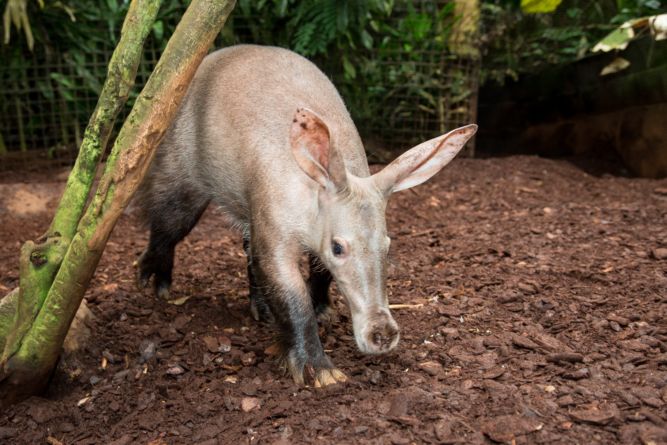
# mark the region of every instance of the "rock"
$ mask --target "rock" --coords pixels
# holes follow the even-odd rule
[[[453,434],[452,431],[452,424],[448,420],[440,419],[435,423],[434,428],[436,437],[439,441],[443,442],[451,439]]]
[[[215,337],[207,336],[203,338],[203,340],[209,352],[216,353],[220,350],[219,349],[220,346],[218,341]]]
[[[246,395],[251,397],[257,395],[258,388],[256,387],[258,386],[253,383],[249,383],[242,386],[241,391]]]
[[[34,406],[30,407],[29,414],[32,418],[37,424],[43,424],[54,418],[55,414],[53,410],[49,407],[42,404],[34,405]]]
[[[113,411],[113,412],[117,412],[120,408],[120,406],[118,402],[114,400],[109,405],[109,409]]]
[[[440,375],[443,371],[443,367],[440,363],[431,361],[427,361],[429,362],[424,362],[419,364],[418,367],[422,370],[429,374],[429,375],[434,376]]]
[[[225,337],[219,337],[218,340],[220,344],[219,347],[218,352],[220,352],[225,353],[230,351],[231,349],[231,341],[229,338]]]
[[[323,429],[323,427],[319,421],[318,419],[313,419],[309,421],[307,425],[308,427],[309,428],[317,431]]]
[[[510,442],[515,436],[524,435],[531,432],[542,429],[543,424],[536,419],[515,415],[502,416],[486,421],[481,424],[481,431],[494,441],[499,442]]]
[[[667,259],[667,248],[658,248],[651,251],[654,258],[658,260],[662,260]]]
[[[185,372],[183,368],[177,364],[170,364],[169,368],[167,369],[166,374],[173,375],[179,375],[184,373]]]
[[[144,363],[149,362],[156,358],[156,352],[157,350],[155,342],[149,340],[145,340],[140,343],[139,347],[139,351],[141,356],[141,362]]]
[[[77,351],[83,350],[91,334],[90,329],[85,325],[85,319],[94,320],[95,317],[88,307],[85,298],[79,306],[63,344],[63,351],[67,354],[72,354]]]
[[[0,427],[0,439],[4,439],[11,438],[17,436],[18,432],[18,430],[13,428],[4,427]]]
[[[569,413],[572,418],[576,421],[580,422],[593,424],[598,425],[605,425],[611,422],[614,418],[614,413],[610,411],[604,410],[581,410],[577,411],[573,411]]]
[[[90,378],[90,382],[93,386],[100,382],[101,380],[101,378],[96,376],[91,376]]]
[[[244,367],[245,365],[246,367],[255,365],[257,362],[256,356],[254,352],[250,351],[242,356],[241,361]]]
[[[241,409],[245,412],[249,412],[257,408],[260,408],[260,404],[258,399],[256,398],[251,397],[247,397],[242,399],[241,404]]]

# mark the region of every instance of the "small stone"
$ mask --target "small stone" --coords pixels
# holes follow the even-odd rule
[[[123,322],[127,321],[128,319],[128,315],[126,313],[122,313],[120,317],[120,321]]]
[[[357,434],[361,434],[366,432],[369,428],[366,426],[357,426],[354,431],[356,435]]]
[[[364,372],[364,376],[371,384],[376,385],[380,382],[382,376],[381,371],[377,370],[371,370],[370,368],[366,368]]]
[[[231,341],[229,338],[225,337],[220,337],[218,338],[219,344],[218,352],[222,352],[223,353],[229,352],[231,349]]]
[[[242,356],[241,361],[244,367],[245,365],[246,367],[255,365],[257,361],[255,353],[251,351]]]
[[[335,438],[339,440],[343,439],[344,435],[344,430],[342,427],[338,427],[333,430],[333,434]]]
[[[318,419],[313,419],[308,422],[308,428],[316,430],[320,430],[324,428],[322,426]]]
[[[120,406],[118,402],[114,400],[109,405],[109,409],[113,411],[113,412],[117,412],[120,408]]]
[[[652,251],[652,254],[654,258],[658,260],[662,260],[667,259],[667,248],[657,248]]]
[[[141,356],[141,361],[145,363],[153,360],[156,356],[156,346],[155,342],[149,340],[145,340],[140,343],[139,347],[139,351]]]
[[[242,386],[241,390],[245,395],[249,396],[253,396],[257,395],[258,388],[256,387],[258,386],[253,383],[249,383]]]
[[[183,368],[177,364],[171,364],[168,369],[167,368],[166,374],[173,375],[179,375],[184,373],[185,372]]]
[[[450,440],[453,434],[452,431],[452,423],[443,419],[441,419],[436,422],[434,426],[436,437],[441,442],[446,440]]]
[[[58,431],[64,433],[68,433],[73,431],[74,429],[74,425],[70,424],[72,423],[65,422],[58,427]],[[1,436],[0,434],[0,438],[2,438]]]
[[[95,385],[101,381],[101,378],[96,376],[91,376],[90,381],[91,385]]]
[[[30,408],[29,414],[32,418],[37,424],[43,424],[50,420],[54,417],[54,413],[52,409],[46,406],[42,405],[35,405]]]
[[[4,427],[0,427],[0,439],[4,439],[11,438],[17,436],[18,432],[18,430],[13,428]]]
[[[242,399],[241,403],[241,407],[244,412],[248,412],[252,411],[252,410],[260,407],[259,399],[251,397],[247,397]]]

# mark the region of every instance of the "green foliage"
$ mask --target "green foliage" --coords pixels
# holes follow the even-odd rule
[[[517,78],[520,73],[529,72],[553,65],[566,64],[590,55],[590,50],[598,42],[621,24],[630,19],[667,11],[667,0],[563,0],[554,12],[539,14],[526,14],[521,11],[520,0],[487,0],[482,4],[483,16],[482,43],[485,55],[483,62],[482,80],[491,79],[501,82],[507,77]]]

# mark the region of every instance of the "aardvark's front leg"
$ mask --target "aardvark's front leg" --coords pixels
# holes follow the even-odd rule
[[[298,268],[300,250],[297,246],[292,260],[286,261],[284,252],[280,255],[255,255],[253,259],[253,269],[257,280],[266,292],[266,299],[275,322],[282,361],[281,365],[285,366],[296,383],[304,383],[303,372],[305,365],[309,364],[314,368],[316,376],[315,386],[322,386],[346,380],[345,375],[334,367],[330,359],[324,351],[318,335],[318,327],[311,297],[307,286]]]

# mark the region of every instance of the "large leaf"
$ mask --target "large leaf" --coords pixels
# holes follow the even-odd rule
[[[554,11],[560,4],[563,0],[521,0],[521,6],[522,12],[527,13],[546,13]]]

